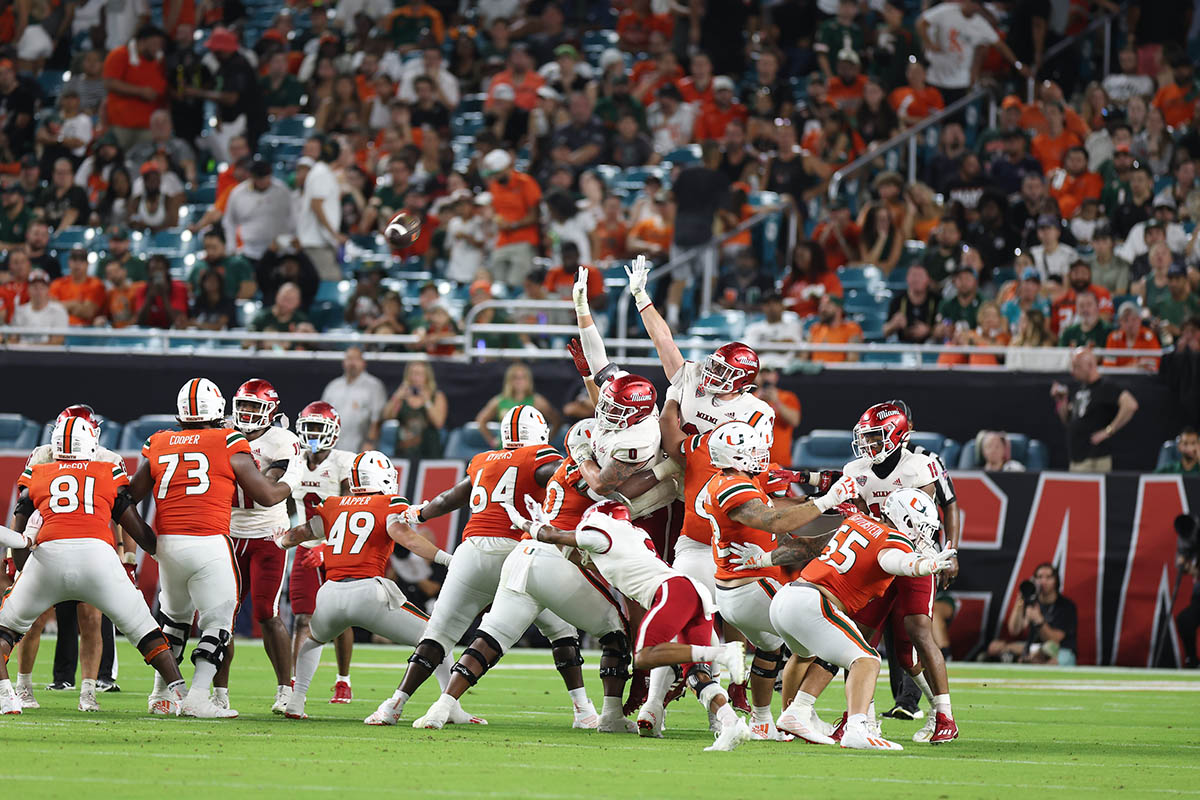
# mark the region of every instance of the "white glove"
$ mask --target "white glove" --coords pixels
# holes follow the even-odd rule
[[[813,504],[823,513],[830,509],[856,498],[858,489],[853,476],[845,475],[831,487],[826,494],[813,500]]]
[[[513,528],[524,531],[528,531],[531,521],[527,519],[509,502],[502,502],[502,506],[510,519]]]
[[[526,510],[529,515],[530,521],[540,525],[549,524],[550,518],[541,503],[527,495],[525,499]]]
[[[766,568],[772,566],[771,552],[766,551],[752,543],[742,543],[734,542],[730,544],[734,554],[730,561],[736,565],[733,571],[742,571]]]
[[[283,539],[288,532],[286,529],[275,532],[272,537],[275,544],[280,550],[286,550],[289,548],[283,543]]]
[[[422,522],[419,516],[421,511],[427,503],[423,502],[422,503],[411,505],[398,515],[403,523],[408,526],[414,528]]]
[[[645,255],[638,255],[634,260],[631,266],[626,266],[625,271],[628,277],[630,291],[640,312],[646,306],[651,304],[651,300],[646,290],[649,268]]]
[[[586,460],[594,460],[594,453],[588,440],[581,437],[578,441],[571,443],[568,447],[568,454],[575,463],[579,464]]]
[[[947,570],[952,567],[952,561],[956,556],[957,552],[955,548],[948,548],[941,551],[934,556],[921,558],[918,564],[918,575],[925,576],[939,573]]]
[[[572,295],[575,308],[578,317],[590,316],[590,308],[588,302],[588,271],[586,267],[580,266],[577,275],[572,291]]]

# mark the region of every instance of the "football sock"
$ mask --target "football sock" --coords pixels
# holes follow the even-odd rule
[[[154,678],[152,694],[161,694],[165,691],[167,687],[165,679],[156,670]]]
[[[398,709],[402,708],[411,696],[406,693],[398,689],[393,694],[391,699],[394,707]]]
[[[340,683],[346,683],[348,686],[351,685],[350,675],[337,675],[336,681]]]
[[[649,683],[645,705],[659,706],[663,705],[668,691],[675,678],[675,671],[671,666],[653,668],[650,673]]]
[[[32,673],[18,673],[16,686],[19,688],[25,688],[32,689]]]
[[[192,685],[189,694],[199,697],[206,697],[210,689],[217,670],[217,665],[205,659],[197,659]]]
[[[228,687],[213,687],[213,699],[215,700],[219,699],[228,702],[229,692]]]
[[[736,725],[738,720],[736,713],[730,703],[724,703],[716,710],[716,715],[722,726]]]
[[[773,720],[771,706],[752,706],[752,719],[759,722]]]
[[[604,696],[602,703],[602,716],[607,717],[623,717],[623,700],[621,696]]]
[[[952,713],[950,696],[948,693],[934,696],[932,700],[933,707],[937,713],[942,713],[952,718]]]
[[[10,693],[14,691],[12,684],[10,679],[4,679],[0,681],[0,694],[8,695]]]
[[[867,714],[854,714],[847,717],[847,728],[851,725],[865,725],[867,718]]]
[[[934,696],[924,672],[912,677],[914,682],[920,689],[922,693],[931,707],[934,705]]]
[[[569,690],[569,694],[574,705],[578,708],[584,707],[590,703],[585,688],[582,687]]]
[[[80,695],[91,694],[95,695],[96,685],[96,679],[82,679],[80,686]]]
[[[453,663],[451,654],[448,652],[443,660],[435,669],[432,676],[437,680],[440,689],[443,693],[447,688],[450,681]]]
[[[173,693],[177,692],[181,694],[185,694],[187,689],[186,682],[182,679],[173,682],[166,687],[166,691]]]
[[[297,657],[295,685],[293,691],[293,696],[306,697],[317,668],[323,648],[323,645],[310,638],[303,642]]]
[[[694,662],[710,662],[716,660],[721,651],[721,647],[692,645],[691,648],[691,660]]]
[[[873,699],[870,702],[866,718],[873,721],[877,718],[876,714],[875,703]]]
[[[816,697],[808,693],[802,691],[798,691],[795,696],[792,705],[798,709],[805,709],[812,710],[815,705]]]

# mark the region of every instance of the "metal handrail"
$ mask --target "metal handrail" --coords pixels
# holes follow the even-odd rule
[[[1053,57],[1073,46],[1103,25],[1105,29],[1103,64],[1103,75],[1108,76],[1111,63],[1111,22],[1116,19],[1127,10],[1128,3],[1122,3],[1116,12],[1102,15],[1094,19],[1082,30],[1073,36],[1062,40],[1058,42],[1043,52],[1042,57],[1042,66],[1051,61]],[[1027,102],[1033,102],[1035,98],[1036,75],[1027,79]]]

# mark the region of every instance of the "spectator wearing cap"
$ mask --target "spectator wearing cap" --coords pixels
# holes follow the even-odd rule
[[[88,252],[81,247],[74,247],[68,255],[68,274],[53,280],[49,288],[51,297],[60,302],[67,309],[71,326],[90,326],[105,306],[106,290],[101,279],[88,275]]]
[[[949,277],[955,273],[962,262],[963,252],[963,240],[958,218],[952,214],[944,214],[935,230],[933,238],[921,261],[934,285],[940,285]]]
[[[42,146],[43,160],[52,162],[57,157],[65,156],[71,159],[73,164],[79,164],[86,154],[93,137],[93,125],[91,116],[82,110],[77,90],[64,88],[59,97],[59,106],[56,113],[48,114],[44,113],[36,135],[37,142]]]
[[[1001,100],[996,126],[985,129],[977,138],[977,149],[987,163],[1004,156],[1006,139],[1014,133],[1020,134],[1023,139],[1026,134],[1020,125],[1020,121],[1023,105],[1019,97],[1015,95],[1007,95]]]
[[[1098,201],[1104,185],[1099,175],[1087,170],[1088,162],[1087,152],[1082,146],[1076,146],[1067,150],[1063,158],[1063,167],[1055,169],[1048,175],[1049,193],[1058,203],[1060,212],[1065,219],[1073,218],[1084,200],[1089,198]]]
[[[533,178],[514,169],[511,155],[506,150],[494,149],[483,158],[481,174],[488,182],[488,190],[492,199],[492,210],[498,231],[495,250],[491,254],[490,267],[496,279],[510,287],[519,286],[532,268],[535,249],[539,241],[541,189]]]
[[[36,96],[33,89],[18,77],[15,66],[9,58],[0,58],[0,108],[5,109],[1,124],[5,141],[0,149],[0,161],[9,162],[16,162],[24,155],[32,153],[35,139],[35,124]]]
[[[416,79],[422,76],[428,78],[436,100],[449,109],[457,108],[460,98],[460,91],[457,78],[452,74],[444,62],[440,46],[433,40],[427,39],[422,42],[420,58],[406,61],[400,77],[397,95],[402,101],[411,104],[416,103],[418,99]]]
[[[305,142],[304,154],[297,163],[297,187],[301,189],[299,209],[296,215],[296,237],[299,245],[313,264],[323,282],[342,280],[342,272],[335,250],[347,239],[340,231],[342,217],[340,197],[341,191],[337,178],[326,161],[322,138],[313,137]]]
[[[12,185],[19,186],[28,206],[41,190],[42,186],[39,163],[37,157],[31,153],[21,157],[16,181]]]
[[[14,327],[32,330],[62,328],[68,327],[70,323],[69,315],[63,304],[51,297],[50,290],[50,277],[44,270],[33,270],[29,275],[28,289],[29,301],[17,306],[10,324]],[[62,344],[64,336],[30,335],[22,334],[14,339],[23,343],[38,344]]]
[[[225,238],[220,229],[212,228],[205,233],[203,241],[204,259],[196,261],[189,274],[188,281],[194,294],[199,292],[202,273],[209,269],[220,276],[224,283],[225,294],[237,300],[250,299],[258,292],[254,268],[240,255],[230,255],[227,251]]]
[[[757,350],[774,343],[797,343],[803,341],[803,334],[798,315],[790,311],[786,311],[782,295],[776,291],[768,290],[761,300],[763,318],[747,325],[742,337],[744,342]]]
[[[1148,229],[1156,228],[1162,231],[1163,239],[1174,254],[1186,251],[1188,243],[1188,234],[1184,227],[1176,221],[1176,208],[1174,198],[1168,193],[1160,193],[1153,202],[1153,213],[1150,219],[1135,224],[1129,231],[1123,244],[1118,250],[1119,255],[1133,263],[1148,251],[1147,236]]]
[[[1031,176],[1036,176],[1041,183],[1043,176],[1042,167],[1039,161],[1028,153],[1028,142],[1024,130],[1016,129],[1005,133],[1003,141],[1003,152],[991,161],[989,170],[993,185],[1004,194],[1024,193],[1025,181]]]
[[[861,73],[861,59],[856,51],[848,49],[842,49],[837,53],[836,60],[835,75],[828,80],[827,95],[828,101],[844,112],[850,114],[857,110],[862,101],[867,78]]]
[[[943,341],[951,340],[957,328],[968,331],[975,329],[978,323],[978,313],[982,300],[978,292],[978,273],[967,264],[960,264],[952,274],[952,280],[955,291],[954,296],[944,299],[938,308],[937,321],[934,331],[934,338]]]
[[[859,12],[859,3],[854,0],[837,0],[836,13],[833,17],[825,19],[818,27],[813,49],[816,53],[819,66],[827,81],[832,79],[834,75],[835,58],[843,50],[858,52],[865,52],[865,42],[862,27],[857,24],[856,18]]]
[[[491,106],[484,114],[484,126],[494,134],[500,145],[506,148],[516,149],[524,144],[528,135],[530,126],[530,112],[517,106],[515,102],[515,92],[511,84],[502,84],[495,87],[491,98]]]
[[[1032,310],[1040,311],[1043,319],[1048,319],[1051,314],[1051,306],[1049,300],[1041,294],[1042,282],[1041,276],[1035,267],[1030,266],[1025,268],[1020,277],[1015,296],[1005,302],[1001,308],[1001,312],[1007,321],[1011,329],[1015,331],[1022,314]]]
[[[1029,250],[1036,266],[1043,276],[1057,275],[1062,276],[1068,272],[1070,265],[1079,259],[1077,251],[1072,247],[1061,242],[1061,224],[1059,218],[1052,214],[1041,214],[1037,220],[1037,236],[1039,244]]]
[[[1130,259],[1131,267],[1131,280],[1136,281],[1145,277],[1150,271],[1149,251],[1159,244],[1165,244],[1170,251],[1170,246],[1167,240],[1167,228],[1160,220],[1153,218],[1145,222],[1136,224],[1130,235],[1117,251],[1118,255],[1124,252],[1128,246],[1129,238],[1133,237],[1133,230],[1137,230],[1139,234],[1138,238],[1139,248],[1142,252]]]
[[[1137,166],[1129,172],[1129,191],[1121,193],[1118,197],[1118,205],[1110,215],[1117,238],[1125,239],[1135,224],[1150,219],[1153,211],[1153,177],[1149,169],[1143,166]]]
[[[87,223],[90,207],[86,191],[74,183],[74,167],[68,158],[59,158],[54,163],[50,183],[39,192],[32,206],[41,211],[41,218],[57,231],[74,225]]]
[[[1162,85],[1154,95],[1152,105],[1161,111],[1167,125],[1176,128],[1186,125],[1191,121],[1197,102],[1198,87],[1193,73],[1194,69],[1191,56],[1182,50],[1172,55],[1169,62],[1171,77],[1171,81]]]
[[[149,139],[140,143],[129,149],[127,159],[131,171],[135,171],[156,154],[161,153],[166,156],[169,169],[186,182],[191,184],[196,178],[196,161],[194,149],[182,139],[174,135],[170,113],[165,109],[158,109],[149,116]]]
[[[539,71],[550,85],[564,93],[587,90],[592,83],[593,73],[591,65],[586,62],[574,45],[564,42],[555,46],[552,51],[553,61],[548,61]],[[548,4],[547,8],[554,7]]]
[[[270,116],[279,119],[292,117],[299,112],[305,94],[303,85],[289,72],[288,54],[283,51],[277,51],[268,58],[266,64],[266,72],[260,80],[260,93]]]
[[[461,190],[452,197],[451,215],[447,223],[445,244],[448,254],[446,277],[461,285],[466,285],[473,281],[478,271],[484,266],[491,243],[495,237],[495,230],[488,216],[491,198],[482,194],[476,198],[469,190]]]
[[[647,123],[651,132],[655,150],[661,155],[693,142],[693,132],[698,128],[698,110],[695,104],[683,102],[682,94],[676,86],[667,83],[658,90],[657,100],[647,108]]]
[[[217,106],[218,127],[212,133],[212,150],[218,160],[228,160],[228,142],[233,136],[245,135],[253,151],[257,146],[258,138],[268,128],[267,111],[260,89],[258,74],[240,51],[237,34],[225,27],[215,27],[206,42],[206,47],[216,59],[218,66],[211,77],[212,85],[219,86],[220,90],[189,87],[183,90],[184,95],[214,102]]]
[[[623,72],[613,76],[608,80],[606,89],[596,103],[595,114],[609,129],[617,128],[622,117],[628,115],[634,118],[639,130],[645,130],[647,125],[646,105],[632,95],[629,77]],[[708,85],[711,96],[711,79]]]
[[[1109,333],[1105,345],[1105,349],[1132,350],[1158,350],[1161,346],[1158,338],[1151,329],[1142,325],[1141,311],[1135,302],[1127,301],[1121,304],[1117,314],[1117,327]],[[1116,356],[1106,356],[1103,362],[1105,366],[1135,366],[1150,371],[1157,372],[1160,359],[1156,357]]]
[[[1075,295],[1073,323],[1063,329],[1059,341],[1060,346],[1076,348],[1081,347],[1103,348],[1108,338],[1109,328],[1101,317],[1098,299],[1090,292],[1082,292]]]
[[[1052,328],[1060,330],[1068,326],[1075,315],[1075,305],[1078,296],[1087,292],[1096,298],[1100,316],[1107,324],[1112,322],[1114,311],[1112,296],[1108,289],[1093,283],[1090,263],[1080,257],[1072,263],[1067,274],[1066,290],[1052,302]]]
[[[135,283],[145,281],[147,277],[147,267],[145,261],[132,252],[130,244],[130,233],[128,228],[120,227],[111,231],[106,255],[97,261],[96,276],[107,276],[107,268],[110,263],[118,263],[125,271],[129,280]]]
[[[445,40],[445,24],[441,12],[423,0],[411,0],[398,6],[379,23],[380,28],[388,35],[393,45],[403,53],[417,48],[425,37],[432,37],[433,41],[439,45]]]
[[[1122,124],[1114,127],[1113,137],[1114,141],[1112,157],[1100,165],[1098,171],[1103,182],[1101,194],[1101,202],[1108,215],[1112,214],[1131,190],[1129,181],[1135,162],[1131,149],[1132,134],[1128,125]]]
[[[273,175],[271,166],[266,160],[250,160],[249,177],[232,188],[226,201],[222,223],[224,243],[238,255],[257,263],[279,238],[293,231],[293,219],[290,193],[286,185]],[[239,291],[235,296],[242,297]]]
[[[102,272],[105,282],[105,302],[95,321],[96,325],[107,324],[115,328],[127,327],[137,322],[135,310],[138,296],[144,287],[143,281],[132,281],[121,261],[111,259],[106,261]],[[145,271],[144,264],[141,271],[144,277]]]
[[[859,324],[845,318],[842,297],[826,294],[818,300],[818,319],[808,330],[808,342],[815,344],[835,344],[858,343],[863,341],[863,332]],[[820,363],[839,363],[849,361],[859,361],[860,355],[856,352],[820,350],[807,353],[804,357],[808,360]]]
[[[568,106],[569,119],[566,124],[556,129],[551,139],[551,151],[560,149],[564,151],[561,158],[578,172],[598,163],[606,151],[607,139],[605,128],[599,119],[592,114],[593,104],[586,92],[576,91],[570,95]]]
[[[648,47],[651,34],[657,32],[669,41],[675,25],[670,14],[656,14],[652,12],[650,0],[633,0],[629,7],[622,11],[618,17],[615,30],[618,35],[618,43],[621,49],[630,52],[636,53],[645,51]]]
[[[888,102],[895,111],[900,121],[905,125],[910,125],[945,107],[941,92],[926,83],[926,74],[924,65],[918,60],[914,59],[908,65],[905,71],[906,84],[895,89],[888,95]]]
[[[1165,339],[1178,337],[1184,321],[1189,318],[1200,314],[1200,300],[1193,291],[1188,276],[1186,268],[1181,264],[1173,263],[1167,271],[1167,293],[1158,297],[1152,304],[1148,304],[1150,311],[1159,321],[1160,331]]]
[[[714,98],[712,104],[705,106],[696,120],[692,135],[695,141],[720,141],[724,136],[726,125],[734,119],[745,122],[748,116],[746,108],[735,100],[733,80],[726,76],[718,76],[713,80]],[[672,86],[663,88],[675,88]]]
[[[912,343],[925,343],[932,334],[938,308],[938,298],[931,290],[931,283],[928,271],[919,263],[910,266],[905,275],[906,283],[906,292],[894,294],[888,310],[888,319],[884,326],[883,332],[885,336],[897,335],[901,342]]]
[[[1130,264],[1115,254],[1113,234],[1110,226],[1106,223],[1102,223],[1093,230],[1092,241],[1093,252],[1088,258],[1092,271],[1092,278],[1094,283],[1105,288],[1115,295],[1128,293],[1131,280]]]
[[[491,110],[496,89],[502,85],[511,86],[514,92],[516,106],[526,111],[532,111],[538,103],[538,90],[545,85],[545,80],[536,71],[527,47],[521,44],[515,44],[509,54],[507,68],[493,76],[489,86],[488,97],[485,103],[485,109]]]
[[[0,248],[7,250],[20,246],[24,243],[27,229],[33,218],[31,210],[26,206],[25,199],[19,185],[14,183],[4,187],[0,194]]]
[[[167,80],[162,61],[166,35],[160,30],[149,25],[138,30],[133,42],[117,46],[110,51],[104,60],[103,75],[107,91],[107,112],[111,128],[123,150],[127,150],[133,146],[150,138],[150,116],[154,110],[166,106]]]

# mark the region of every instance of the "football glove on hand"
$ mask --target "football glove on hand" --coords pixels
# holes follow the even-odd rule
[[[586,460],[594,460],[594,454],[589,441],[585,439],[581,440],[573,444],[568,447],[568,454],[575,463],[579,464]]]
[[[580,266],[577,273],[575,282],[572,289],[572,296],[577,316],[581,317],[590,315],[590,309],[588,301],[588,271],[586,267]]]
[[[837,470],[820,470],[818,478],[818,482],[816,485],[818,494],[823,494],[829,491],[833,484],[842,477],[842,472]]]
[[[813,504],[823,513],[830,509],[856,498],[858,490],[854,478],[850,476],[844,476],[835,482],[827,493],[814,499]]]
[[[942,572],[949,569],[953,566],[952,562],[955,557],[957,552],[955,548],[948,548],[941,551],[932,557],[925,557],[921,558],[918,564],[918,576],[925,576]]]
[[[428,503],[422,502],[408,507],[399,515],[404,524],[414,528],[423,522],[420,518],[420,512]]]
[[[651,300],[646,290],[649,271],[649,265],[644,255],[638,255],[630,266],[624,268],[629,280],[629,289],[640,312],[645,307],[651,304]]]
[[[834,508],[838,513],[844,517],[847,517],[853,514],[862,513],[858,506],[851,502],[847,502],[838,505]]]
[[[752,543],[744,543],[734,542],[730,544],[734,554],[730,561],[735,564],[734,571],[742,571],[766,568],[772,566],[771,553]]]
[[[583,350],[581,342],[578,338],[573,338],[568,342],[567,347],[569,353],[573,359],[577,370],[583,379],[591,376],[591,369]]]
[[[324,545],[319,545],[312,548],[300,548],[301,552],[300,557],[302,566],[310,568],[319,568],[323,566],[324,562]]]

